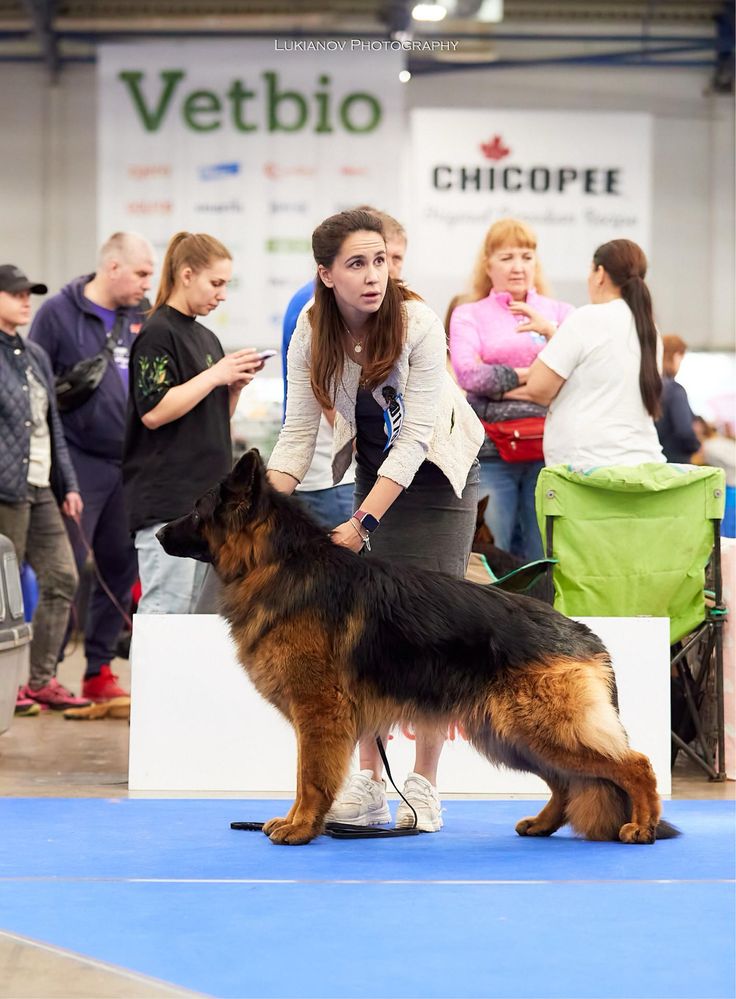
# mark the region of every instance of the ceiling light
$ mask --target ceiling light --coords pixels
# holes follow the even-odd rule
[[[500,23],[503,19],[503,0],[483,0],[477,13],[477,20],[486,23]]]
[[[412,9],[412,16],[414,20],[420,21],[439,22],[446,16],[447,12],[446,8],[440,3],[419,3]]]

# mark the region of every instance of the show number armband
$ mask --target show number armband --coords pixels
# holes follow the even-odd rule
[[[387,439],[383,452],[387,451],[393,444],[399,435],[403,422],[405,410],[404,401],[401,394],[397,394],[395,388],[386,385],[382,390],[383,396],[387,403],[387,407],[384,411],[384,429]]]

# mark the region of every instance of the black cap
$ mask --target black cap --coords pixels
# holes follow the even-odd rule
[[[45,284],[31,282],[22,271],[14,265],[8,264],[0,265],[0,291],[12,293],[28,291],[34,294],[45,294],[49,291]]]

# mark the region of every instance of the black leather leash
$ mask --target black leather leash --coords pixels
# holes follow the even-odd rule
[[[346,823],[329,822],[325,824],[324,834],[336,839],[392,838],[417,835],[425,831],[417,828],[418,817],[416,811],[396,785],[393,779],[383,743],[380,736],[376,736],[376,743],[388,778],[391,784],[414,815],[414,825],[409,828],[402,828],[384,829],[377,827],[363,826]],[[262,831],[264,822],[236,821],[230,823],[230,828],[234,830],[255,831]]]

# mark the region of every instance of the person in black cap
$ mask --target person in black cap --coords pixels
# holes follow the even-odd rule
[[[85,706],[89,701],[76,697],[56,680],[58,658],[78,580],[74,558],[57,502],[51,488],[52,470],[60,486],[59,500],[66,516],[78,520],[83,506],[76,475],[68,453],[56,403],[55,383],[48,357],[40,346],[23,340],[16,331],[30,321],[30,294],[47,294],[47,285],[30,281],[18,266],[0,265],[0,531],[14,543],[19,564],[27,560],[38,578],[39,597],[33,617],[29,683],[19,690],[15,711],[21,715],[39,711],[35,704],[57,709]]]

